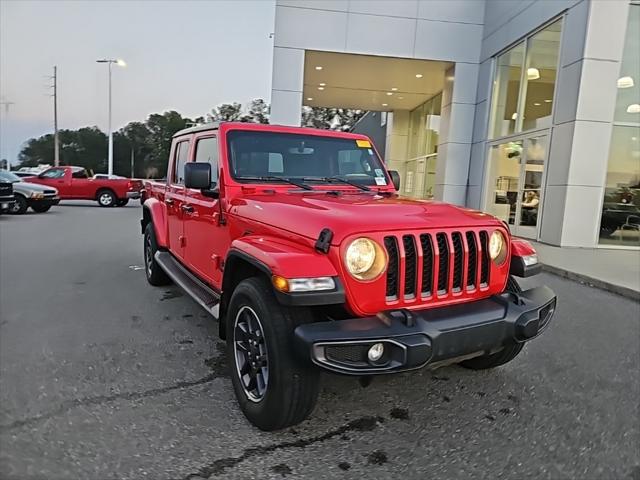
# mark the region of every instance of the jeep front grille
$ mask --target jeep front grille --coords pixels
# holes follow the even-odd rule
[[[386,294],[388,303],[398,300],[410,300],[418,297],[425,300],[439,298],[487,289],[489,285],[490,261],[488,251],[488,234],[486,230],[477,231],[466,231],[440,232],[384,236],[384,244],[389,260],[386,277]]]

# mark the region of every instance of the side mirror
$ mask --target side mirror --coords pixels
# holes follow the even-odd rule
[[[400,188],[400,176],[398,171],[394,170],[389,170],[388,173],[390,174],[392,182],[397,192]]]
[[[184,180],[186,188],[202,190],[203,189],[209,189],[211,186],[211,165],[206,162],[186,162],[184,168]]]

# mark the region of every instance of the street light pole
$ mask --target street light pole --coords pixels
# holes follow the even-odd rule
[[[120,59],[100,59],[95,61],[98,63],[108,63],[108,174],[109,176],[113,175],[113,145],[112,122],[112,64],[117,64],[118,66],[125,67],[126,63]]]

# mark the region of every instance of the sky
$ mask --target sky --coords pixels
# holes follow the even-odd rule
[[[113,66],[113,129],[117,130],[131,121],[144,121],[149,114],[173,109],[191,118],[203,115],[221,103],[237,101],[244,104],[254,98],[270,99],[272,54],[275,2],[271,0],[129,1],[59,1],[55,0],[35,1],[0,0],[0,96],[2,102],[13,102],[7,115],[3,104],[0,110],[0,158],[8,158],[14,164],[22,144],[30,138],[53,132],[53,103],[49,86],[54,64],[58,66],[58,122],[60,130],[96,125],[106,132],[108,120],[108,74],[106,65],[94,62],[100,58],[121,58],[127,62],[126,68]]]

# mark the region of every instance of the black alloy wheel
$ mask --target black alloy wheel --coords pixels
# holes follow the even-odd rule
[[[267,347],[261,323],[255,311],[250,307],[245,305],[238,311],[234,323],[233,339],[235,362],[238,375],[245,394],[251,402],[260,402],[266,393],[269,380],[269,367]]]

